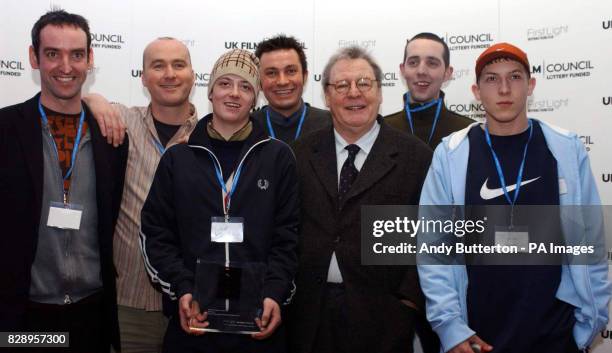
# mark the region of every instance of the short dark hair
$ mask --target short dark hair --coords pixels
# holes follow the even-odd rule
[[[87,45],[86,52],[88,60],[91,46],[91,36],[88,21],[81,15],[69,13],[61,9],[52,10],[44,14],[37,20],[32,29],[31,34],[32,45],[37,59],[39,59],[40,38],[40,34],[43,28],[48,25],[53,25],[57,26],[70,25],[81,29],[86,33]]]
[[[256,49],[255,54],[258,59],[261,59],[261,56],[265,53],[274,51],[279,50],[289,50],[293,49],[297,52],[304,76],[308,70],[307,69],[307,63],[306,56],[304,50],[304,45],[298,41],[295,37],[283,34],[279,34],[273,37],[265,39],[258,44]]]
[[[450,51],[448,46],[446,42],[442,38],[435,34],[428,32],[422,32],[412,37],[411,39],[407,40],[404,50],[404,54],[402,63],[405,63],[407,56],[407,49],[410,42],[417,39],[426,39],[434,41],[440,43],[443,47],[443,58],[445,65],[445,67],[449,67],[450,63]]]
[[[368,62],[368,64],[372,67],[378,87],[381,87],[382,81],[382,70],[371,55],[363,48],[358,46],[350,46],[339,49],[339,51],[331,57],[325,66],[322,75],[322,83],[324,91],[326,91],[327,87],[330,83],[330,78],[331,70],[336,63],[341,60],[353,60],[362,59]]]

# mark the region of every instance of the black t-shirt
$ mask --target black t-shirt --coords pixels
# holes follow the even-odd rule
[[[572,306],[556,299],[555,295],[561,279],[561,265],[520,265],[482,265],[476,255],[467,259],[468,284],[467,302],[468,310],[468,324],[479,337],[495,347],[495,352],[561,352],[572,351],[575,347],[572,336],[574,321]],[[528,147],[520,190],[516,205],[559,205],[559,186],[556,160],[548,148],[539,122],[533,121],[533,133]],[[475,126],[468,134],[470,149],[466,179],[465,205],[510,205],[501,190],[501,184],[491,151],[486,141],[483,129]],[[511,200],[513,200],[519,167],[523,159],[523,152],[529,136],[529,129],[519,134],[510,136],[491,136],[492,145],[499,159]],[[487,234],[483,236],[484,243],[494,244],[495,223],[506,227],[509,223],[509,208],[499,213],[499,207],[477,207],[470,210],[472,216],[481,219],[485,214],[488,218]],[[553,216],[547,217],[540,222],[529,222],[529,241],[538,242],[538,234],[560,234],[560,220],[557,212],[551,212]],[[521,226],[530,216],[516,207],[514,214],[514,225]]]
[[[161,122],[154,118],[154,124],[161,144],[166,147],[168,143],[177,132],[181,125],[174,125],[168,124]]]

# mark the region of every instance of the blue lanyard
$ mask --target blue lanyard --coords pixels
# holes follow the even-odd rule
[[[431,107],[437,103],[437,106],[435,116],[433,121],[432,126],[427,143],[430,143],[438,121],[441,110],[442,104],[442,99],[440,98],[434,100],[422,106],[410,110],[410,97],[409,93],[406,93],[406,100],[405,107],[406,117],[408,121],[412,134],[414,134],[413,120],[410,112],[417,112],[425,110]]]
[[[64,181],[68,179],[71,175],[74,167],[80,143],[83,123],[84,122],[85,112],[84,108],[82,106],[79,122],[77,133],[73,147],[71,159],[71,163],[70,167],[63,178]],[[45,113],[39,98],[38,106],[41,116],[42,124],[48,126],[48,119]],[[58,149],[53,136],[51,136],[51,139],[55,148],[56,153],[59,159]]]
[[[211,158],[215,169],[215,173],[218,181],[223,191],[226,195],[223,200],[224,204],[224,211],[226,218],[229,214],[231,199],[236,188],[241,173],[242,167],[241,163],[238,168],[234,174],[233,182],[232,183],[231,190],[228,192],[226,185],[223,180],[221,170],[212,154],[211,153]]]
[[[529,119],[529,136],[524,148],[522,161],[520,165],[516,181],[516,187],[513,200],[511,200],[508,192],[505,180],[499,159],[492,146],[490,135],[488,129],[488,127],[485,123],[485,133],[486,141],[489,147],[493,157],[500,182],[506,199],[511,206],[514,206],[518,198],[522,180],[524,167],[529,143],[532,137],[533,127],[531,119]]]
[[[165,151],[166,148],[156,139],[153,137],[151,137],[154,144],[160,153],[160,155],[163,155]]]
[[[306,115],[307,110],[307,106],[304,102],[304,104],[296,132],[293,140],[297,140],[301,133],[301,131]],[[268,106],[266,109],[266,116],[267,124],[270,135],[272,138],[276,138],[276,137],[272,124],[269,111],[270,109]]]

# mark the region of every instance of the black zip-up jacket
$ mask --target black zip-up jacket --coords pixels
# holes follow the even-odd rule
[[[172,301],[164,297],[164,312],[168,315],[175,315],[178,308],[175,300],[187,293],[193,293],[197,258],[224,263],[225,257],[225,244],[211,242],[211,217],[223,217],[222,190],[216,175],[214,163],[221,169],[224,176],[233,172],[222,169],[213,151],[206,127],[213,114],[209,114],[199,121],[187,144],[176,145],[168,149],[162,157],[141,214],[141,242],[147,270],[153,281],[161,284],[163,290]],[[261,125],[253,120],[253,129],[240,152],[239,163],[243,164],[238,183],[232,197],[229,216],[244,218],[244,243],[229,243],[229,261],[248,261],[264,263],[267,267],[264,283],[263,296],[271,298],[281,305],[288,299],[294,288],[292,283],[297,267],[297,257],[296,253],[299,212],[298,189],[295,158],[289,147],[283,142],[269,138]]]

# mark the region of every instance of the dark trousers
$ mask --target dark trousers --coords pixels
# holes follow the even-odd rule
[[[348,318],[347,314],[346,291],[343,284],[327,283],[321,309],[320,322],[313,347],[313,352],[322,353],[349,353],[348,345],[349,341],[349,333],[347,327]]]
[[[415,322],[415,331],[419,338],[423,352],[426,353],[439,353],[441,348],[439,339],[437,335],[433,330],[427,319],[425,313],[414,316]]]
[[[105,328],[103,296],[101,291],[72,304],[63,305],[45,304],[33,302],[29,302],[26,316],[27,322],[27,332],[69,332],[70,348],[57,348],[19,349],[19,352],[49,352],[84,353],[108,353],[110,349],[110,344],[108,339],[104,337]]]
[[[171,318],[164,338],[163,347],[163,353],[286,353],[286,347],[284,325],[281,324],[276,330],[272,336],[264,340],[255,340],[249,335],[208,332],[200,336],[188,335],[180,326],[180,322],[177,317]]]

